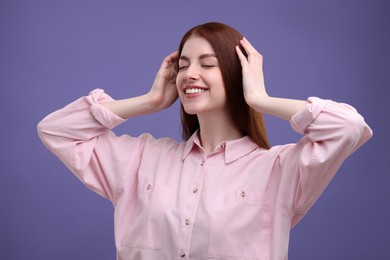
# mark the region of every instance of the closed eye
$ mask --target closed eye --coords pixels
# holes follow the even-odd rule
[[[189,66],[179,66],[178,71],[179,69],[179,71],[184,69],[188,67]]]
[[[212,68],[216,66],[214,65],[202,65],[202,67],[207,68]]]

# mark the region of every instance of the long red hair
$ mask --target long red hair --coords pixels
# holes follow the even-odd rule
[[[194,27],[187,32],[183,37],[180,43],[178,51],[180,56],[185,43],[190,37],[195,35],[203,38],[210,43],[215,53],[218,60],[223,79],[227,97],[227,105],[233,121],[238,128],[245,135],[249,135],[254,142],[261,148],[269,149],[270,147],[267,136],[264,121],[262,114],[249,107],[244,99],[242,77],[242,68],[235,50],[235,46],[240,46],[239,42],[243,37],[237,30],[225,24],[214,22],[203,24]],[[182,138],[187,141],[199,127],[199,122],[196,115],[191,115],[185,112],[183,106],[181,106]],[[246,52],[240,47],[244,54]]]

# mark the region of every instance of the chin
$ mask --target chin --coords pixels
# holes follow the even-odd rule
[[[188,109],[184,108],[184,110],[187,114],[192,115],[196,115],[200,112],[195,109]]]
[[[187,114],[194,115],[198,114],[204,111],[204,108],[199,105],[201,104],[189,104],[183,105],[183,103],[182,103],[184,110]]]

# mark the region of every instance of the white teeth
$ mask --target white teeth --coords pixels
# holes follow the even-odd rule
[[[191,89],[186,89],[185,92],[187,94],[191,94],[204,92],[205,90],[206,89],[193,88],[189,88]]]

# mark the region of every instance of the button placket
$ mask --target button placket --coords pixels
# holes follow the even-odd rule
[[[198,162],[201,167],[197,169],[197,173],[190,187],[187,188],[187,193],[195,196],[189,196],[185,204],[181,221],[181,227],[179,233],[179,241],[180,241],[178,249],[180,258],[187,259],[190,251],[192,234],[193,230],[193,222],[195,219],[198,210],[200,195],[201,190],[204,176],[204,171],[205,159],[200,157],[200,162]]]
[[[205,160],[202,160],[201,162],[201,166],[204,166],[205,162]]]

